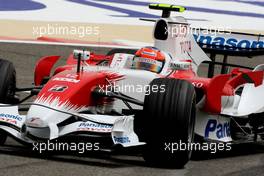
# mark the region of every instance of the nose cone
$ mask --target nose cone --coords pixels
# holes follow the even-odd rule
[[[27,115],[26,122],[25,120],[25,125],[26,129],[24,133],[26,134],[28,133],[36,137],[42,138],[53,139],[57,138],[59,133],[58,124],[72,116],[68,113],[63,113],[63,111],[58,109],[57,110],[50,107],[45,107],[36,105],[32,105]]]
[[[50,123],[55,124],[61,123],[62,122],[71,116],[66,110],[64,114],[64,110],[58,108],[46,107],[36,105],[32,105],[29,110],[27,116],[25,124],[28,126],[35,127],[48,127],[48,126]]]
[[[48,127],[48,123],[40,118],[36,117],[29,117],[31,118],[27,118],[25,122],[25,125],[29,127],[39,127],[41,128]]]

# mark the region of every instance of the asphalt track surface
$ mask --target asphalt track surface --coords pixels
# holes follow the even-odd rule
[[[87,153],[84,155],[77,155],[73,153],[57,153],[37,154],[32,152],[31,149],[26,148],[9,137],[6,146],[0,147],[0,176],[27,176],[31,175],[46,176],[65,176],[69,175],[83,176],[97,176],[106,175],[110,176],[114,175],[131,176],[139,175],[150,176],[158,176],[162,175],[166,176],[175,175],[179,176],[184,175],[188,176],[195,175],[205,176],[209,175],[222,176],[233,176],[264,175],[264,144],[255,143],[238,145],[232,146],[232,152],[223,152],[216,154],[208,154],[204,153],[196,155],[183,169],[175,169],[153,168],[146,165],[137,150],[129,152],[112,154],[103,152],[95,153]],[[15,64],[17,72],[17,78],[18,86],[23,87],[31,85],[33,78],[33,71],[36,60],[41,57],[47,55],[62,55],[63,60],[58,63],[62,65],[68,55],[74,47],[48,46],[43,45],[0,44],[0,58],[8,59]],[[230,58],[230,63],[240,63],[249,66],[253,66],[262,62],[261,57],[255,59],[239,58]],[[92,49],[100,53],[104,53],[110,49],[104,48]],[[202,73],[206,70],[202,67]]]

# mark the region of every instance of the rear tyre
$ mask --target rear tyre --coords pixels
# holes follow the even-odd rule
[[[190,160],[191,152],[188,147],[182,148],[185,150],[179,150],[180,144],[187,145],[193,142],[194,138],[194,129],[196,109],[196,99],[195,90],[192,84],[184,80],[180,80],[163,78],[153,80],[150,84],[150,88],[158,87],[163,89],[163,93],[160,88],[159,91],[150,91],[150,94],[145,96],[144,109],[143,107],[144,117],[144,125],[142,129],[143,138],[146,142],[146,146],[143,155],[146,162],[151,165],[161,167],[166,167],[181,168]],[[175,148],[177,144],[179,148]]]
[[[0,103],[6,103],[4,104],[13,103],[15,95],[16,83],[16,72],[14,67],[12,63],[11,62],[6,60],[0,59]]]
[[[15,98],[16,80],[16,72],[14,67],[12,63],[9,61],[2,59],[0,59],[0,103],[8,104],[12,104],[14,102]],[[4,142],[5,144],[7,138],[7,134],[5,131],[1,130],[0,131],[0,145],[4,145]]]

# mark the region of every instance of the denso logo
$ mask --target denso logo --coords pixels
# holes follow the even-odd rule
[[[225,137],[229,137],[231,136],[230,131],[230,123],[228,122],[221,123],[214,119],[209,119],[211,120],[208,120],[205,130],[205,138],[208,138],[210,134],[211,133],[215,133],[217,138],[220,139]]]
[[[194,37],[197,42],[203,44],[211,45],[216,46],[224,46],[236,48],[264,48],[264,41],[256,41],[244,40],[246,39],[241,40],[234,38],[215,37],[208,35],[199,35],[194,34]]]
[[[70,78],[56,77],[58,78],[54,78],[53,81],[62,81],[66,82],[77,83],[81,81],[79,80]]]

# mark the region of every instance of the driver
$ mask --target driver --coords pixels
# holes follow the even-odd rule
[[[157,73],[161,72],[162,69],[165,62],[165,55],[158,49],[154,47],[145,47],[140,49],[136,52],[132,62],[132,68],[135,69],[146,70]]]

